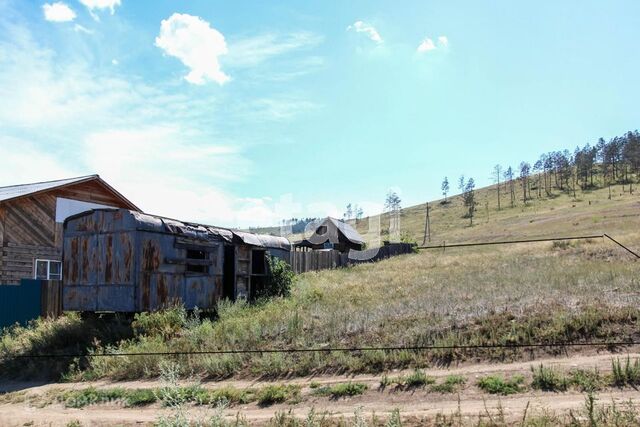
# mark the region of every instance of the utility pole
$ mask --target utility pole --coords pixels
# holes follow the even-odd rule
[[[428,242],[427,241],[431,242],[430,231],[430,207],[428,201],[426,204],[426,213],[425,228],[423,241],[423,245],[424,245]]]

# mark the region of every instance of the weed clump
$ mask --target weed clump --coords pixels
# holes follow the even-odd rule
[[[368,387],[366,384],[349,382],[350,383],[338,384],[333,386],[321,387],[314,390],[313,394],[320,396],[329,396],[334,399],[338,399],[344,397],[351,397],[361,395],[367,391]]]
[[[566,391],[570,382],[565,376],[553,369],[540,364],[537,368],[531,367],[533,378],[531,386],[535,389],[545,391]]]
[[[453,393],[460,389],[467,381],[465,377],[458,375],[449,375],[441,384],[435,384],[430,387],[430,391],[444,394],[449,393]]]
[[[506,379],[502,376],[498,375],[491,375],[480,379],[477,383],[478,387],[484,391],[493,394],[509,395],[518,393],[524,390],[523,384],[525,378],[521,375],[515,375],[508,379]]]
[[[617,387],[634,386],[640,384],[640,360],[638,359],[632,362],[628,356],[623,365],[619,358],[616,359],[612,359],[612,384]]]
[[[261,406],[269,406],[275,404],[280,403],[299,398],[301,389],[300,386],[294,385],[270,385],[259,390],[256,397],[258,402]]]

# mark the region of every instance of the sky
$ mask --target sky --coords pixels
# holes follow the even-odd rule
[[[591,144],[640,127],[640,4],[637,0],[493,1],[256,1],[178,0],[174,1],[110,0],[70,0],[56,1],[0,0],[0,186],[97,173],[145,211],[179,219],[233,227],[276,225],[284,218],[333,215],[341,217],[348,202],[363,206],[365,215],[381,212],[387,191],[398,191],[405,207],[440,197],[440,183],[446,175],[453,184],[461,174],[475,179],[477,185],[489,185],[494,164],[517,166],[523,160],[534,162],[542,152]]]

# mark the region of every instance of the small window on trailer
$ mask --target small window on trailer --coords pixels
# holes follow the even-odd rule
[[[62,280],[62,262],[60,261],[41,259],[36,259],[34,269],[34,278],[40,280]]]
[[[191,273],[195,273],[208,274],[208,267],[203,261],[208,260],[207,252],[203,250],[187,249],[186,272]]]

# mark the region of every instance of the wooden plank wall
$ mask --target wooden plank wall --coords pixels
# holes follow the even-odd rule
[[[29,279],[33,278],[35,259],[44,259],[61,260],[61,247],[56,247],[56,234],[55,219],[56,197],[48,193],[3,203],[3,225],[2,266],[0,270],[0,283],[9,284],[17,284],[22,279]]]
[[[294,273],[299,274],[310,271],[317,271],[344,267],[355,264],[373,262],[399,255],[413,253],[413,248],[411,244],[401,243],[395,243],[378,248],[357,252],[357,258],[349,258],[348,253],[341,253],[337,250],[307,251],[292,251],[290,255],[290,264]]]
[[[41,317],[46,318],[56,318],[62,315],[63,311],[62,300],[62,281],[56,281],[53,280],[49,281],[41,281]]]

